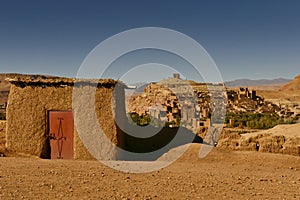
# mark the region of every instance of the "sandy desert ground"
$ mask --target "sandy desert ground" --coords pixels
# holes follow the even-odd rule
[[[208,156],[203,159],[198,159],[198,154],[201,144],[193,144],[183,156],[174,163],[163,169],[149,173],[141,174],[124,173],[109,168],[97,161],[53,160],[46,160],[35,158],[26,158],[6,157],[0,158],[0,199],[52,199],[56,198],[63,199],[300,199],[300,157],[287,155],[255,152],[229,152],[213,149]]]

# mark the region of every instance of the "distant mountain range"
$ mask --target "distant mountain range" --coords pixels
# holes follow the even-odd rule
[[[145,82],[140,82],[138,83],[131,84],[128,86],[134,86],[137,88],[130,90],[132,91],[128,91],[128,93],[134,93],[132,92],[137,93],[143,93],[145,88],[150,84]]]
[[[247,87],[258,86],[275,85],[283,85],[293,80],[290,79],[278,78],[276,79],[261,79],[257,80],[245,79],[239,79],[231,81],[225,82],[225,85],[228,87]]]
[[[257,80],[245,79],[239,79],[225,82],[225,85],[228,87],[245,87],[264,86],[282,86],[292,81],[291,79],[278,78],[276,79],[261,79]],[[136,93],[140,93],[144,92],[144,90],[148,85],[149,83],[142,82],[140,83],[131,84],[131,86],[136,86],[137,88],[133,91]]]
[[[278,89],[282,86],[291,82],[292,80],[293,79],[278,78],[276,79],[261,79],[257,80],[245,79],[239,79],[225,82],[226,87],[230,87],[235,88],[240,87],[263,88],[268,90],[269,89]],[[134,92],[135,93],[143,93],[145,88],[150,84],[145,82],[141,82],[139,83],[130,84],[130,86],[136,86],[136,89],[134,89],[128,92],[130,93]],[[265,86],[266,87],[261,87],[261,86]]]

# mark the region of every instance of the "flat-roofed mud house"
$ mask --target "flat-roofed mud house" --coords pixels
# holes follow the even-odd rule
[[[72,101],[73,89],[77,84],[74,85],[75,79],[32,75],[25,76],[15,76],[7,79],[11,84],[11,88],[8,101],[7,112],[6,147],[8,151],[33,155],[44,158],[58,158],[93,159],[93,158],[81,140],[75,127],[72,109]],[[111,79],[101,79],[96,81],[95,105],[94,107],[97,118],[105,135],[116,145],[121,147],[123,142],[114,119],[114,112],[125,113],[125,104],[123,108],[124,96],[124,85],[120,84],[116,81]],[[82,80],[79,85],[83,87],[92,89],[95,84],[95,80]],[[109,158],[114,159],[117,157],[116,151],[108,150]],[[113,105],[112,101],[116,93],[118,96],[118,100],[122,103]],[[90,113],[82,113],[88,116]]]

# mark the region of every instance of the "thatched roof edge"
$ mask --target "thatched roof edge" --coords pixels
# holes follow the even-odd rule
[[[86,85],[95,86],[96,84],[99,88],[101,86],[108,87],[112,87],[116,85],[126,88],[127,86],[122,82],[117,80],[111,79],[77,79],[73,78],[57,77],[52,76],[34,75],[14,75],[11,77],[7,76],[5,80],[11,83],[12,84],[25,86],[23,85],[38,86],[70,86],[79,85],[77,86]]]

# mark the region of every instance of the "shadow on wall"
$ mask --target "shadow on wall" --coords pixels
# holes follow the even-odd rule
[[[124,152],[120,155],[118,159],[123,160],[149,161],[157,160],[161,156],[169,151],[173,148],[190,143],[203,143],[203,139],[187,129],[183,127],[179,127],[173,128],[167,127],[159,128],[149,125],[143,127],[130,124],[126,123],[122,128],[118,127],[119,134],[123,136],[123,144],[119,147],[128,152]]]

